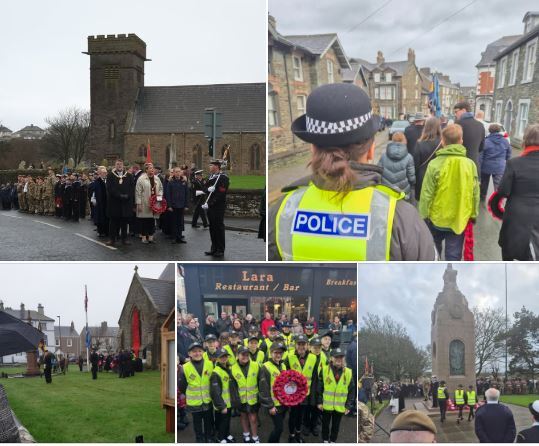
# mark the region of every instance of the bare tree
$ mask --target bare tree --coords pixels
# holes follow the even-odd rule
[[[478,375],[485,370],[488,364],[494,369],[498,361],[502,359],[504,354],[504,343],[500,339],[505,330],[505,314],[503,308],[493,308],[481,309],[474,306],[473,311],[475,322],[475,334],[476,374]]]

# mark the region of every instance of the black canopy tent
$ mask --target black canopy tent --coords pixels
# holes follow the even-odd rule
[[[17,353],[37,350],[39,342],[43,337],[43,333],[29,324],[22,321],[10,315],[3,311],[0,311],[0,357]]]

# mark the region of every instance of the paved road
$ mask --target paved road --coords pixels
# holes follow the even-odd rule
[[[344,416],[341,422],[338,443],[347,443],[354,444],[358,441],[356,436],[357,428],[357,417],[355,416]],[[260,409],[259,413],[261,424],[259,428],[259,436],[262,442],[266,442],[272,429],[272,424],[268,414],[264,409]],[[178,443],[195,443],[195,436],[191,422],[188,427],[182,431],[178,431],[178,435],[177,439]],[[231,419],[231,433],[235,438],[237,443],[242,443],[242,429],[240,424],[239,417]],[[287,443],[288,437],[288,415],[285,419],[284,431],[281,436],[281,443]],[[322,443],[321,436],[315,437],[311,435],[303,437],[306,443]]]
[[[13,210],[11,211],[0,211],[0,260],[43,261],[114,261],[137,260],[162,261],[183,260],[197,260],[210,261],[215,259],[204,255],[204,251],[210,248],[209,230],[186,225],[185,235],[188,244],[172,245],[170,240],[158,231],[155,244],[143,244],[137,239],[131,238],[132,245],[126,246],[119,244],[115,248],[107,247],[104,243],[107,239],[98,239],[94,230],[95,226],[89,220],[82,220],[78,223],[68,222],[52,217],[25,214]],[[257,238],[257,233],[237,230],[226,230],[227,249],[223,260],[242,260],[249,261],[266,259],[266,250],[264,241]],[[226,222],[232,227],[253,227],[257,225],[256,221],[237,221],[231,219]]]
[[[498,238],[501,224],[498,220],[494,220],[487,210],[485,204],[481,204],[480,212],[474,230],[474,235],[475,243],[474,252],[475,260],[480,261],[491,261],[502,260],[501,255],[501,250],[498,244]],[[305,154],[299,155],[285,162],[279,161],[276,163],[271,163],[269,167],[268,188],[269,188],[268,201],[270,203],[279,197],[281,188],[292,182],[296,179],[310,174],[307,164],[309,159],[309,154],[307,151]],[[377,163],[385,149],[388,139],[387,132],[382,132],[377,134],[376,139],[376,149],[374,162]],[[493,192],[492,181],[489,188],[488,197]],[[518,156],[520,151],[513,149],[513,155]]]
[[[430,417],[434,422],[438,431],[437,438],[437,443],[479,443],[474,431],[474,421],[467,422],[467,411],[464,416],[464,421],[459,424],[456,423],[455,413],[448,413],[447,421],[442,424],[439,420],[439,415]],[[530,426],[531,424],[531,417],[528,409],[523,407],[510,404],[506,404],[511,410],[514,416],[517,432]],[[391,413],[391,408],[387,407],[377,418],[376,423],[388,432],[392,423],[396,416]],[[375,435],[371,440],[371,443],[389,443],[389,438],[378,426]],[[420,402],[422,399],[406,399],[406,409],[412,409],[415,402]]]

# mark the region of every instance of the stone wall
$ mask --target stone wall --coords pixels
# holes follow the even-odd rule
[[[14,169],[8,170],[0,170],[0,184],[3,184],[7,182],[13,183],[17,183],[17,177],[20,175],[25,175],[23,176],[31,175],[34,179],[39,176],[43,177],[47,176],[47,170],[41,169],[22,170]]]
[[[260,204],[262,199],[265,199],[261,190],[231,190],[227,195],[227,207],[225,216],[230,217],[243,217],[260,218]]]

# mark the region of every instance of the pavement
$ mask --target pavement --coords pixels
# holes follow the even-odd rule
[[[259,220],[244,218],[225,218],[226,232],[226,250],[224,258],[217,259],[204,255],[204,251],[210,249],[210,238],[208,229],[192,228],[187,222],[185,233],[186,244],[176,245],[171,244],[171,240],[159,231],[156,232],[155,244],[142,244],[140,240],[130,237],[131,245],[118,244],[114,247],[105,246],[106,239],[98,238],[93,223],[88,220],[81,220],[77,223],[63,220],[55,217],[32,215],[13,210],[0,212],[0,260],[37,261],[122,261],[130,260],[145,261],[158,261],[195,260],[206,261],[223,260],[262,261],[266,259],[266,246],[263,240],[257,238]]]
[[[436,437],[438,443],[479,443],[474,431],[474,421],[467,422],[467,410],[464,414],[464,420],[457,424],[456,419],[456,412],[447,412],[447,419],[443,424],[439,420],[439,415],[432,416],[438,432]],[[376,419],[377,424],[374,437],[371,439],[371,443],[389,443],[389,437],[380,427],[389,432],[392,423],[396,416],[391,413],[391,408],[387,407]],[[517,433],[523,429],[530,427],[531,423],[531,417],[528,409],[524,407],[504,403],[512,412],[515,419]],[[424,401],[421,398],[417,399],[405,399],[405,405],[406,409],[413,409],[417,403],[421,403]]]
[[[485,203],[481,203],[480,208],[480,212],[474,227],[474,260],[479,261],[495,261],[502,260],[501,253],[501,249],[498,244],[499,233],[501,226],[501,222],[493,218],[488,211]],[[281,193],[281,189],[295,180],[310,174],[310,170],[307,166],[310,158],[310,152],[306,152],[283,160],[276,161],[269,164],[268,181],[268,203],[269,205],[279,197]],[[386,131],[377,133],[375,138],[376,146],[374,163],[377,163],[384,152],[388,139],[388,133]],[[492,180],[487,195],[488,197],[493,191]],[[518,156],[521,152],[513,148],[513,156]]]
[[[355,444],[357,441],[357,417],[355,416],[344,416],[341,421],[339,437],[336,443],[346,443]],[[267,442],[270,433],[272,429],[272,423],[270,417],[265,409],[260,409],[259,414],[260,419],[259,436],[262,442]],[[191,422],[186,429],[182,431],[178,431],[177,438],[177,443],[195,443],[195,436]],[[242,434],[242,430],[239,417],[235,417],[231,419],[231,433],[235,438],[237,443],[243,443]],[[284,429],[281,438],[281,443],[287,443],[288,437],[288,415],[284,421]],[[306,443],[322,443],[321,435],[316,437],[310,435],[303,437]],[[192,420],[189,415],[189,420]]]

